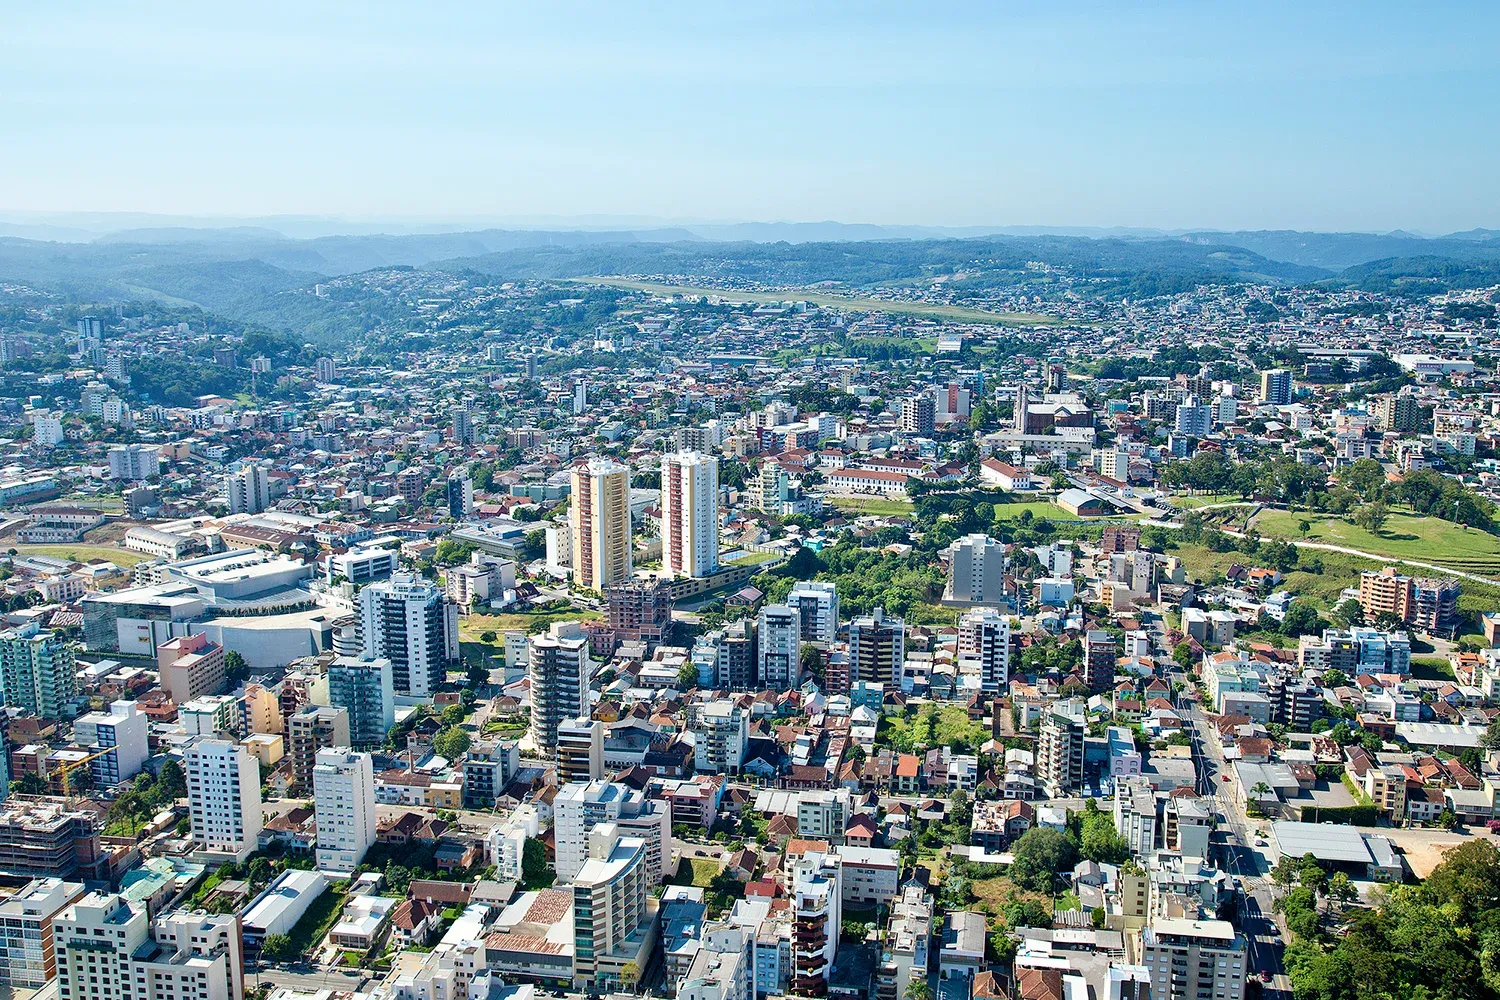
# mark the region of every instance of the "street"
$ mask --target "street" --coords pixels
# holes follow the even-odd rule
[[[1249,950],[1247,976],[1267,972],[1271,981],[1262,987],[1262,994],[1273,1000],[1291,1000],[1290,985],[1283,968],[1284,929],[1279,926],[1273,912],[1273,897],[1269,880],[1265,877],[1273,863],[1273,847],[1255,848],[1255,832],[1235,799],[1226,774],[1226,763],[1217,742],[1209,733],[1207,720],[1201,708],[1196,706],[1183,711],[1189,726],[1200,794],[1209,796],[1214,800],[1225,870],[1238,877],[1243,891],[1239,914],[1241,929],[1246,936]]]

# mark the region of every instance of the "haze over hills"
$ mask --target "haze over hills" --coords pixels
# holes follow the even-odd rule
[[[939,276],[965,274],[969,285],[1013,282],[1034,261],[1089,277],[1099,296],[1140,298],[1183,291],[1201,284],[1308,284],[1415,295],[1500,283],[1500,241],[1493,230],[1475,230],[1443,236],[1277,231],[1171,233],[1154,230],[880,226],[838,223],[700,223],[615,229],[596,219],[593,226],[328,233],[340,220],[293,217],[208,220],[185,217],[104,214],[28,219],[12,228],[56,226],[55,240],[0,235],[0,280],[95,302],[157,297],[290,332],[336,322],[336,308],[306,292],[314,283],[378,268],[407,267],[516,279],[646,275],[792,288],[824,282],[855,291],[883,285],[924,284]],[[381,223],[347,223],[356,230]],[[417,228],[414,220],[390,228]]]

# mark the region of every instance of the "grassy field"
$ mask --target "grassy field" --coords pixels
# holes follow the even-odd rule
[[[671,880],[671,884],[684,885],[707,888],[720,870],[718,863],[711,859],[701,858],[681,858],[677,872]]]
[[[1023,899],[1033,899],[1052,909],[1053,899],[1049,896],[1021,889],[1006,876],[998,876],[993,878],[977,879],[971,883],[971,891],[978,901],[975,909],[985,912],[993,916],[1000,916],[1004,903],[1014,896],[1018,896]]]
[[[836,496],[827,498],[829,503],[841,511],[859,516],[898,516],[911,513],[915,508],[910,501],[890,499],[879,497]]]
[[[80,562],[86,562],[93,559],[112,561],[123,568],[128,568],[149,558],[144,554],[109,546],[81,544],[47,544],[27,545],[23,544],[12,546],[20,555],[40,555]]]
[[[743,554],[729,561],[729,565],[758,565],[772,561],[779,558],[779,553],[752,551]]]
[[[1252,524],[1264,535],[1307,540],[1343,546],[1383,556],[1419,560],[1478,574],[1500,574],[1500,537],[1435,518],[1394,512],[1390,514],[1380,533],[1376,534],[1340,518],[1293,512],[1266,510],[1257,515]],[[1299,523],[1306,520],[1310,526],[1307,535],[1301,535]]]
[[[1224,494],[1210,494],[1175,496],[1171,498],[1171,505],[1181,509],[1188,510],[1210,505],[1241,502],[1241,498],[1236,494],[1222,493]]]
[[[806,301],[829,308],[897,313],[950,321],[1015,326],[1059,325],[1062,321],[1057,317],[1031,313],[1004,313],[959,306],[918,302],[889,302],[873,298],[853,297],[801,289],[767,292],[736,291],[699,286],[677,285],[606,276],[573,279],[573,280],[665,295],[687,295],[718,296],[729,300],[762,303],[777,303],[785,301]]]
[[[585,621],[598,620],[604,617],[601,612],[575,608],[562,611],[552,611],[534,614],[472,614],[460,619],[460,638],[465,641],[480,642],[483,632],[492,631],[499,635],[506,631],[522,631],[532,635],[544,632],[552,623],[560,621]]]

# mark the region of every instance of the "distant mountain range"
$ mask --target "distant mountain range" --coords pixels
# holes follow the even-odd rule
[[[198,226],[200,220],[141,216],[84,217],[0,224],[0,281],[20,282],[88,300],[158,297],[194,304],[226,316],[288,330],[337,325],[337,307],[311,296],[286,294],[324,279],[394,265],[511,278],[568,278],[595,275],[671,274],[799,286],[828,281],[856,288],[966,271],[1017,272],[1030,261],[1045,261],[1096,279],[1100,294],[1138,298],[1181,291],[1203,283],[1321,284],[1410,295],[1500,283],[1500,232],[1482,229],[1430,238],[1403,232],[1376,234],[1275,231],[1170,233],[1138,229],[1047,231],[1025,227],[960,229],[809,223],[684,224],[676,227],[466,230],[462,231],[316,233],[334,221],[296,218],[225,220],[226,226]],[[119,227],[119,222],[167,224]]]

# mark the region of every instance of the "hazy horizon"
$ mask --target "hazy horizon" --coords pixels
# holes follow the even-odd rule
[[[1500,141],[1491,125],[1500,79],[1493,43],[1500,8],[1459,4],[1282,6],[962,4],[937,12],[900,5],[764,5],[740,10],[670,2],[639,11],[601,3],[539,8],[464,4],[271,4],[249,16],[213,5],[40,5],[10,11],[0,57],[7,154],[0,162],[0,213],[115,212],[244,219],[302,217],[356,220],[641,219],[667,225],[786,219],[891,226],[1444,233],[1500,226],[1500,197],[1491,181]]]

